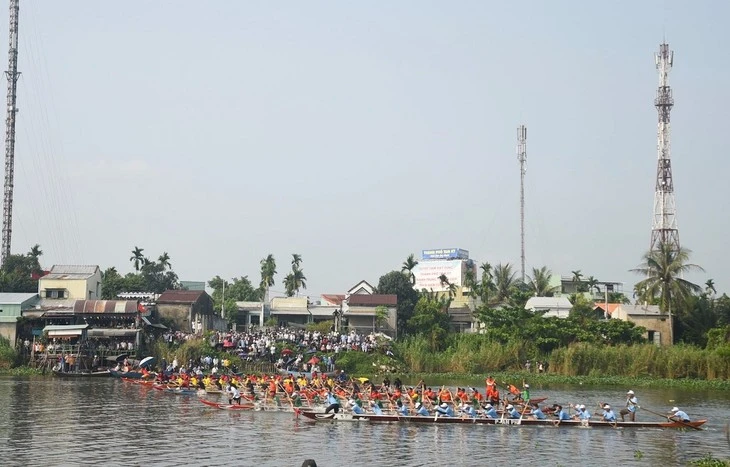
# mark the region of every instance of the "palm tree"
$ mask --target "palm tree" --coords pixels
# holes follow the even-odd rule
[[[684,248],[676,249],[672,244],[660,243],[657,248],[646,253],[642,264],[631,271],[646,277],[635,285],[635,290],[640,293],[639,299],[646,302],[657,299],[661,311],[667,313],[671,323],[672,317],[672,310],[677,308],[681,303],[685,301],[694,293],[698,293],[702,291],[701,287],[683,278],[684,273],[695,271],[705,271],[699,266],[689,262],[690,250]],[[673,342],[673,333],[670,337],[670,342]]]
[[[415,267],[420,263],[415,259],[414,254],[410,254],[407,258],[403,263],[401,272],[404,272],[410,280],[412,285],[415,285],[415,276],[413,272],[412,272]]]
[[[570,272],[572,273],[572,278],[571,282],[574,284],[576,293],[577,292],[581,292],[582,286],[582,280],[583,274],[582,276],[581,270],[575,270]]]
[[[713,296],[717,293],[713,279],[708,279],[705,284],[705,292],[709,295]]]
[[[464,287],[469,288],[469,297],[472,299],[476,298],[478,285],[475,275],[475,271],[474,262],[468,261],[465,269],[463,283]]]
[[[140,247],[135,246],[133,251],[132,252],[133,256],[129,258],[131,262],[133,262],[136,271],[139,271],[141,266],[142,266],[144,258],[143,253],[144,249],[138,248]]]
[[[503,265],[500,263],[494,268],[494,276],[496,292],[495,303],[502,303],[507,300],[516,284],[516,273],[512,269],[512,265],[508,263]]]
[[[480,289],[482,301],[485,305],[489,302],[489,298],[492,293],[496,291],[496,287],[493,280],[492,267],[490,263],[485,262],[480,265],[480,269],[482,270]]]
[[[168,253],[167,252],[163,252],[163,254],[159,256],[158,261],[163,270],[167,268],[171,269],[170,257]]]
[[[39,244],[35,244],[30,250],[28,254],[31,257],[37,260],[43,253]]]
[[[292,257],[293,257],[292,262],[292,266],[298,268],[300,265],[302,261],[302,258],[300,254],[293,254]]]
[[[274,277],[277,273],[276,268],[276,264],[274,256],[268,253],[267,257],[260,261],[261,271],[261,278],[260,287],[264,292],[264,302],[268,304],[269,296],[269,290],[271,286],[275,285]]]
[[[529,289],[533,292],[535,296],[552,296],[559,288],[559,287],[551,285],[552,272],[544,265],[541,269],[533,268],[532,271],[532,277],[530,280]]]
[[[594,288],[596,292],[600,292],[599,283],[599,281],[593,276],[589,276],[586,281],[586,285],[588,289],[588,292],[593,292]]]

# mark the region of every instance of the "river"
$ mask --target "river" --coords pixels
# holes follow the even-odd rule
[[[730,418],[730,395],[720,391],[693,391],[669,389],[635,389],[641,405],[659,413],[677,405],[694,418],[709,418],[705,431],[644,429],[598,429],[500,426],[375,424],[359,423],[315,423],[295,418],[292,413],[222,411],[204,406],[194,397],[173,395],[110,378],[79,381],[48,377],[6,378],[0,379],[0,457],[3,465],[153,465],[222,466],[300,466],[304,459],[313,458],[321,466],[426,466],[485,465],[505,462],[509,465],[609,465],[634,464],[670,466],[683,464],[711,453],[716,457],[730,458],[730,444],[725,430]],[[548,402],[594,405],[604,400],[619,408],[624,400],[624,388],[585,388],[579,387],[532,387],[532,397],[549,396]],[[658,416],[639,411],[640,420],[659,420]]]

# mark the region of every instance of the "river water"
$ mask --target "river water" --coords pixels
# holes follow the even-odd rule
[[[0,465],[81,465],[292,466],[299,467],[304,459],[314,458],[319,466],[425,466],[484,465],[504,462],[510,465],[682,465],[711,453],[716,457],[730,458],[730,444],[725,427],[730,420],[730,395],[721,391],[637,390],[640,405],[661,413],[677,404],[693,418],[710,418],[705,431],[644,429],[597,429],[514,426],[426,425],[347,423],[315,423],[294,417],[291,413],[223,411],[205,406],[194,397],[169,394],[110,378],[80,381],[48,377],[0,378]],[[532,387],[532,397],[549,396],[548,402],[596,405],[600,399],[620,408],[624,399],[625,388]],[[639,414],[639,420],[660,420],[644,411]]]

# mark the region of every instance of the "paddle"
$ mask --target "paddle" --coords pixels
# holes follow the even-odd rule
[[[643,406],[636,405],[636,407],[658,416],[666,418],[670,421],[676,422],[699,431],[704,431],[702,428],[698,427],[679,419],[672,418],[670,416],[653,411]]]

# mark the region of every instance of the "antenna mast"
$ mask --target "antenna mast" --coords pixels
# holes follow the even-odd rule
[[[658,158],[650,251],[659,250],[661,244],[669,245],[673,251],[679,251],[680,246],[678,229],[676,217],[676,209],[671,166],[670,135],[670,115],[674,102],[671,88],[668,83],[668,74],[673,64],[673,53],[667,43],[661,43],[659,51],[655,56],[656,67],[659,72],[659,84],[655,101],[655,106],[658,112]]]
[[[520,125],[517,129],[517,137],[518,141],[517,148],[517,158],[520,164],[520,214],[521,236],[521,277],[523,284],[525,279],[525,232],[524,228],[525,208],[524,185],[524,180],[526,172],[526,165],[527,161],[526,150],[526,143],[527,131],[526,126]]]
[[[2,240],[2,250],[0,254],[0,261],[3,265],[10,254],[12,226],[12,212],[14,181],[14,158],[16,115],[17,111],[16,100],[17,81],[20,74],[17,70],[18,44],[18,30],[19,0],[10,0],[9,19],[9,41],[8,68],[6,75],[8,83],[7,88],[7,104],[5,146],[6,146],[3,213]]]

